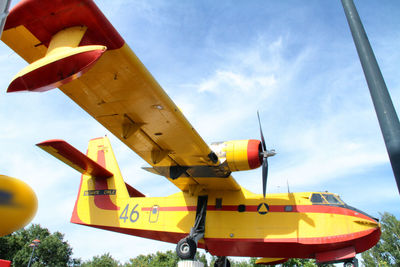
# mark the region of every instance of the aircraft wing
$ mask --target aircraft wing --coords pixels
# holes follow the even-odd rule
[[[14,7],[7,20],[2,38],[5,43],[29,63],[35,62],[30,69],[25,71],[11,83],[8,91],[45,91],[52,88],[43,83],[45,79],[54,87],[58,87],[68,96],[153,167],[149,171],[165,176],[179,188],[186,191],[192,186],[199,185],[210,190],[236,190],[240,188],[236,181],[231,177],[229,169],[219,162],[218,158],[212,151],[153,77],[94,3],[90,0],[23,0]],[[76,74],[72,75],[53,71],[63,64],[68,68],[69,60],[75,56],[83,58],[84,53],[80,54],[69,53],[54,59],[50,59],[57,49],[52,49],[54,36],[63,30],[80,26],[84,32],[82,39],[79,39],[79,47],[87,45],[106,47],[94,51],[100,51],[92,61],[90,68],[85,65],[82,72],[75,70]],[[67,40],[70,33],[63,33]],[[74,71],[72,66],[68,71]]]

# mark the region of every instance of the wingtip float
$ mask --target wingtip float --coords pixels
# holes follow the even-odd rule
[[[36,61],[29,65],[18,73],[10,84],[7,90],[8,93],[15,92],[29,91],[42,92],[57,88],[78,78],[88,71],[93,64],[99,59],[106,49],[104,46],[85,46],[83,47],[64,47],[56,52],[50,53],[43,58]]]
[[[91,68],[107,49],[114,49],[123,45],[123,40],[98,9],[92,1],[85,1],[81,5],[79,0],[65,1],[51,1],[47,0],[41,1],[24,0],[20,2],[11,10],[5,25],[2,40],[14,50],[24,49],[23,56],[30,64],[19,72],[8,87],[7,92],[18,92],[27,91],[42,92],[59,87],[80,77]],[[21,47],[20,37],[29,45]],[[105,38],[105,34],[111,38]],[[18,40],[14,36],[19,36]]]

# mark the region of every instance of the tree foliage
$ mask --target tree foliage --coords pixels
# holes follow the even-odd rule
[[[291,267],[317,267],[317,264],[316,264],[314,259],[289,259],[288,261],[278,266]],[[239,260],[237,261],[233,259],[229,259],[231,264],[231,267],[255,267],[266,266],[264,265],[260,265],[256,264],[256,260],[259,258],[251,258],[247,260]],[[211,262],[209,266],[214,266],[215,260],[216,262],[217,257],[213,256],[212,257]],[[332,265],[324,265],[324,267],[330,267],[334,265]],[[276,266],[274,265],[265,265],[268,266]]]
[[[115,267],[119,266],[119,262],[112,257],[109,253],[106,253],[100,256],[94,256],[92,259],[92,260],[87,261],[80,265],[82,267]]]
[[[290,259],[281,266],[288,267],[298,267],[302,266],[307,267],[317,267],[316,261],[313,259],[301,259],[294,258]],[[330,267],[335,265],[329,264],[325,264],[322,266],[326,267]]]
[[[393,215],[386,212],[381,215],[381,230],[382,232],[380,241],[378,242],[376,246],[367,251],[362,253],[362,257],[363,263],[366,267],[379,266],[400,266],[400,221]]]
[[[179,261],[180,260],[175,251],[167,251],[165,252],[156,252],[155,254],[141,255],[130,259],[128,263],[124,264],[123,267],[160,267],[176,267]],[[207,267],[207,260],[205,254],[200,253],[196,251],[196,259],[201,262],[203,262]]]
[[[32,267],[53,266],[60,267],[65,266],[100,267],[173,267],[177,266],[179,259],[175,251],[158,252],[146,255],[140,255],[123,264],[116,260],[108,253],[99,256],[95,256],[91,259],[81,264],[81,259],[72,259],[72,249],[64,239],[64,235],[59,232],[51,234],[48,229],[44,228],[36,224],[32,224],[29,228],[19,230],[7,236],[0,237],[0,258],[12,261],[14,266],[27,266],[30,257],[32,253],[32,247],[28,246],[35,238],[41,241],[40,245],[36,248],[32,258]],[[400,266],[400,221],[396,219],[393,215],[385,212],[381,217],[381,228],[382,232],[381,239],[376,246],[362,254],[363,263],[366,267],[375,266]],[[313,259],[290,259],[281,266],[290,267],[295,267],[300,266],[311,267],[318,266]],[[238,260],[230,259],[231,267],[251,267],[260,266],[255,264],[256,258],[252,258],[244,260]],[[205,266],[213,266],[216,259],[213,255],[209,265],[204,253],[196,252],[196,259],[204,263]]]
[[[42,242],[35,249],[32,259],[31,267],[48,266],[68,266],[75,263],[79,264],[79,260],[72,259],[72,249],[68,243],[62,239],[65,237],[60,232],[50,233],[48,229],[44,228],[37,224],[33,224],[28,228],[19,230],[5,237],[0,237],[0,258],[12,261],[14,266],[27,266],[32,252],[32,247],[29,246],[34,239],[38,239]]]

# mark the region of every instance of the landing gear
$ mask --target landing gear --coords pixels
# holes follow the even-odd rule
[[[218,257],[214,264],[214,267],[230,267],[231,265],[230,266],[230,261],[224,256],[220,257]]]
[[[189,235],[188,237],[181,239],[178,243],[176,249],[177,254],[179,258],[184,259],[193,259],[196,253],[197,247],[196,243]]]
[[[357,258],[354,258],[350,259],[348,261],[344,262],[344,267],[356,267],[360,266],[358,264],[358,260]]]
[[[197,248],[197,244],[200,239],[204,237],[205,227],[205,221],[207,204],[208,196],[199,196],[198,199],[196,215],[194,226],[192,227],[190,232],[188,236],[180,240],[177,245],[176,250],[178,256],[182,259],[194,259],[196,252]]]

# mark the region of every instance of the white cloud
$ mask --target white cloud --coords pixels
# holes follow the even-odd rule
[[[247,77],[241,74],[228,71],[223,71],[217,70],[215,76],[199,85],[199,91],[204,92],[206,91],[221,95],[226,94],[230,94],[236,91],[239,93],[248,93],[256,88],[273,87],[277,81],[273,75],[265,77],[264,76],[252,77]]]

